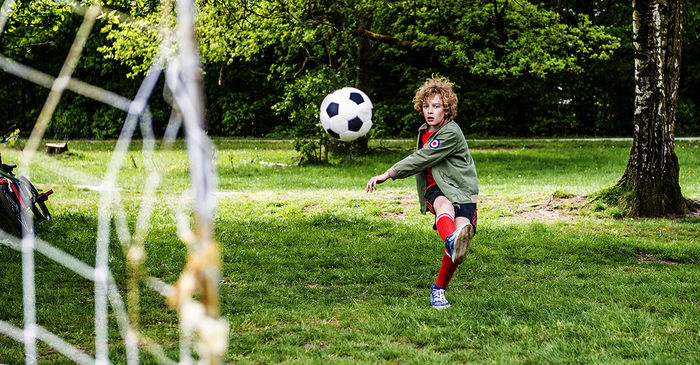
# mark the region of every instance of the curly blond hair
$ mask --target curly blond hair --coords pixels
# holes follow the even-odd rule
[[[430,98],[434,95],[439,95],[443,103],[446,115],[450,119],[456,118],[457,110],[458,98],[453,89],[454,84],[445,77],[433,77],[426,79],[425,83],[415,91],[416,93],[413,99],[414,109],[420,113],[422,112],[422,105]]]

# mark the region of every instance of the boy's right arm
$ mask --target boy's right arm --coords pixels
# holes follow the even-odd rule
[[[383,174],[372,177],[367,184],[366,188],[366,192],[371,192],[375,190],[377,190],[377,184],[383,183],[385,181],[390,178],[390,176],[388,172],[383,173]]]

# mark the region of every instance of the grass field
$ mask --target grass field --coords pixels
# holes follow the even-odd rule
[[[215,229],[224,254],[221,284],[222,313],[230,323],[229,350],[225,361],[249,363],[490,363],[700,363],[700,219],[614,219],[615,210],[586,197],[615,183],[625,170],[630,142],[470,142],[479,175],[481,195],[478,230],[464,264],[457,271],[446,294],[453,308],[436,312],[428,303],[429,289],[438,272],[443,246],[432,226],[432,217],[419,215],[413,178],[387,182],[373,195],[363,192],[367,180],[410,152],[413,141],[372,142],[377,151],[368,156],[333,161],[327,166],[295,166],[295,153],[288,143],[215,140],[220,193]],[[95,189],[105,172],[114,142],[70,141],[67,155],[39,155],[30,172],[39,190],[54,188],[49,204],[55,220],[37,225],[38,236],[88,264],[94,263],[99,194]],[[176,237],[173,210],[188,182],[186,153],[181,147],[157,153],[153,162],[143,161],[138,144],[133,145],[120,176],[122,195],[132,231],[148,164],[153,163],[163,174],[156,214],[147,241],[147,273],[172,283],[184,266],[185,247]],[[37,253],[37,321],[86,353],[94,354],[93,284]],[[141,322],[144,332],[157,340],[171,358],[178,359],[177,312],[167,308],[161,296],[144,287]],[[0,245],[0,319],[22,327],[21,253]],[[700,142],[676,141],[683,194],[700,201]],[[0,334],[0,363],[23,363],[23,345]],[[125,256],[113,235],[110,264],[117,283],[124,289]],[[114,318],[110,317],[110,359],[115,363],[125,363],[124,348]],[[40,343],[41,363],[63,363],[69,359]],[[18,151],[5,148],[2,161],[18,162]],[[144,353],[144,364],[155,360]]]

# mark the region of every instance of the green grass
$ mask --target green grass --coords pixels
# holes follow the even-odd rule
[[[481,195],[478,230],[464,264],[458,269],[447,293],[453,308],[438,312],[428,305],[428,291],[437,274],[443,249],[430,217],[418,214],[413,178],[387,182],[374,194],[363,193],[366,181],[412,151],[413,141],[373,142],[378,151],[369,156],[333,161],[327,166],[295,166],[295,153],[287,142],[216,141],[220,196],[216,219],[217,238],[222,245],[223,267],[221,282],[222,312],[232,327],[226,362],[263,363],[422,363],[435,361],[453,363],[698,363],[700,357],[700,218],[614,220],[604,211],[580,207],[588,195],[614,184],[625,170],[630,142],[475,142],[469,144],[479,172]],[[88,187],[99,185],[109,162],[113,142],[70,141],[68,155],[39,155],[30,172],[39,189],[55,189],[49,204],[55,220],[38,225],[39,236],[88,264],[93,264],[99,193]],[[40,324],[87,353],[94,353],[93,284],[37,254],[37,317]],[[184,265],[185,248],[175,234],[173,211],[188,180],[186,155],[179,143],[172,151],[157,152],[153,163],[163,174],[156,214],[146,244],[148,274],[174,283]],[[177,316],[156,293],[143,289],[141,324],[145,333],[158,340],[170,357],[177,359]],[[0,245],[0,319],[22,326],[21,253]],[[133,144],[120,175],[123,202],[132,231],[147,170],[137,143]],[[700,201],[700,142],[677,141],[681,185],[684,195]],[[23,345],[0,334],[0,363],[23,363]],[[113,234],[110,265],[124,297],[124,254]],[[114,318],[110,317],[110,359],[115,363],[125,363],[124,350]],[[40,344],[41,362],[68,363],[68,358]],[[16,150],[1,150],[4,162],[18,161]],[[144,352],[144,364],[155,360]]]

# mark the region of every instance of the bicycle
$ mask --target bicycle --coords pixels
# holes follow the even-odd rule
[[[48,197],[53,193],[52,189],[42,193],[39,193],[32,183],[25,176],[16,176],[12,173],[17,164],[4,164],[0,154],[0,204],[3,215],[10,220],[14,227],[22,233],[26,232],[33,233],[33,228],[28,215],[29,210],[31,210],[35,219],[42,220],[51,220],[51,216],[46,204]],[[16,127],[16,125],[12,125],[0,133],[1,138],[0,143],[5,143],[17,138],[19,131]]]

